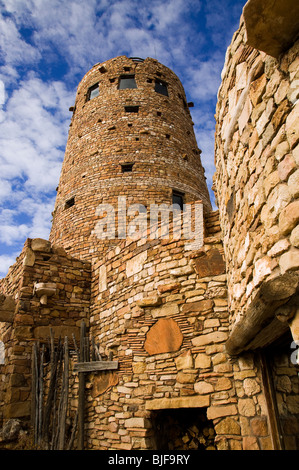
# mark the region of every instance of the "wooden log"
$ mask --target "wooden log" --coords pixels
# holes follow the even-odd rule
[[[78,408],[78,450],[84,450],[84,425],[85,391],[85,373],[80,371],[79,375]],[[85,358],[84,349],[85,344],[86,326],[83,320],[81,324],[80,335],[80,362],[84,362]]]
[[[44,352],[45,348],[43,343],[40,354],[40,361],[38,386],[39,390],[38,391],[39,395],[38,402],[38,426],[37,441],[38,445],[40,445],[42,440],[42,429],[43,407],[43,387],[44,361]]]
[[[85,373],[97,371],[112,370],[114,370],[118,368],[118,361],[92,361],[88,362],[81,362],[74,364],[73,372]]]
[[[36,363],[37,363],[36,348],[36,343],[35,343],[32,348],[32,359],[31,363],[32,373],[31,397],[31,424],[34,431],[34,441],[36,444],[36,421],[37,401],[36,391],[37,383],[37,379],[38,379]]]
[[[65,438],[66,420],[68,403],[69,385],[69,355],[68,342],[68,338],[66,335],[64,345],[64,365],[62,382],[61,399],[60,420],[59,427],[58,450],[63,450],[65,445]]]

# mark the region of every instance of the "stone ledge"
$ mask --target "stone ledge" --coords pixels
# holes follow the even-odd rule
[[[292,0],[276,0],[274,3],[267,0],[249,0],[245,5],[243,11],[246,29],[247,39],[247,44],[255,48],[264,52],[273,57],[278,58],[280,54],[293,44],[298,34],[299,26],[299,3]]]
[[[208,407],[210,404],[210,397],[206,395],[195,395],[197,396],[186,397],[168,398],[154,399],[146,402],[146,409],[149,410],[174,409],[181,408],[191,408]]]

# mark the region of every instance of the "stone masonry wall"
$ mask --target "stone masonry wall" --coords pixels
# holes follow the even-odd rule
[[[271,448],[267,418],[267,411],[261,384],[260,366],[249,353],[237,359],[230,358],[224,350],[229,328],[225,266],[219,230],[218,211],[210,215],[205,221],[210,231],[205,233],[204,244],[199,251],[185,252],[184,240],[137,240],[125,243],[109,252],[100,260],[94,262],[93,267],[92,297],[94,301],[90,319],[90,333],[100,345],[100,351],[103,357],[113,354],[113,359],[119,361],[118,371],[90,374],[87,386],[88,391],[86,435],[86,449],[155,449],[152,412],[183,408],[202,409],[215,428],[214,448],[231,449]]]
[[[39,239],[27,239],[24,248],[15,265],[11,267],[7,276],[0,283],[1,294],[12,295],[16,304],[11,323],[1,323],[1,339],[5,346],[5,364],[0,366],[1,387],[0,396],[2,419],[19,418],[28,419],[30,415],[31,397],[31,362],[32,346],[34,341],[47,342],[50,335],[50,327],[52,328],[55,340],[68,336],[71,344],[73,340],[72,335],[79,339],[80,323],[84,318],[88,325],[90,293],[90,264],[70,257],[65,252],[62,248],[54,248],[49,241]],[[42,292],[37,289],[37,284],[45,284],[49,287],[55,287],[53,294],[46,299],[41,296]]]
[[[99,241],[94,234],[95,225],[100,218],[95,209],[102,203],[111,204],[117,212],[119,195],[126,197],[128,206],[134,203],[142,204],[146,207],[153,203],[159,204],[163,203],[172,204],[172,189],[184,193],[186,202],[202,199],[206,211],[211,211],[211,206],[203,169],[200,159],[201,150],[197,146],[192,120],[182,85],[174,73],[154,59],[148,58],[143,61],[135,61],[125,56],[121,56],[96,65],[84,76],[79,85],[57,195],[50,238],[51,243],[62,246],[75,257],[89,259],[106,246],[118,244],[118,239]],[[120,77],[135,75],[136,88],[118,89]],[[167,85],[168,97],[155,91],[155,82],[157,78]],[[99,95],[89,100],[89,88],[96,84],[99,91]],[[133,163],[132,171],[123,173],[121,164]],[[66,207],[66,203],[74,197],[74,204],[70,207]]]
[[[258,293],[272,285],[266,300],[269,304],[277,301],[284,304],[295,293],[298,282],[299,254],[299,200],[299,137],[298,128],[299,106],[299,76],[298,41],[286,52],[276,59],[247,45],[243,17],[239,29],[235,34],[228,49],[222,74],[222,83],[219,89],[216,113],[216,142],[215,146],[216,172],[214,178],[214,183],[219,209],[225,255],[227,266],[230,318],[231,330],[246,315]],[[272,317],[277,306],[273,304]]]

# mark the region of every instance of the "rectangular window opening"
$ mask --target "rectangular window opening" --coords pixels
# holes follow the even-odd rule
[[[155,90],[156,92],[166,96],[170,96],[168,95],[168,91],[167,84],[165,82],[156,79],[155,82]]]
[[[176,204],[179,205],[180,209],[183,210],[184,200],[184,193],[174,190],[173,189],[172,196],[172,204]]]
[[[118,89],[133,89],[137,88],[137,86],[134,75],[124,75],[120,77]]]
[[[87,101],[91,100],[96,97],[99,96],[99,82],[88,89],[87,100]]]
[[[139,106],[125,106],[125,112],[132,113],[138,113],[139,111]]]
[[[121,167],[122,173],[131,172],[132,172],[134,163],[123,163],[125,164],[121,164]]]
[[[73,197],[71,198],[65,202],[65,209],[67,209],[73,206],[74,206],[75,202],[75,197]]]

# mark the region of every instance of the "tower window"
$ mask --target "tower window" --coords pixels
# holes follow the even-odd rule
[[[99,82],[88,89],[87,100],[87,101],[91,100],[96,97],[99,96]]]
[[[182,193],[178,191],[173,190],[172,195],[172,204],[176,204],[179,205],[180,209],[183,210],[184,198],[184,193]]]
[[[65,209],[67,209],[73,206],[74,206],[75,202],[75,198],[73,197],[71,198],[65,202]]]
[[[160,80],[156,79],[155,82],[155,90],[156,92],[166,96],[168,96],[168,91],[167,84],[164,82]]]
[[[123,163],[125,164],[121,164],[121,167],[122,173],[131,172],[132,172],[134,163]]]
[[[132,89],[137,88],[137,86],[134,75],[124,75],[120,77],[119,84],[119,89]]]
[[[125,106],[125,112],[132,113],[138,113],[139,111],[139,106]]]

